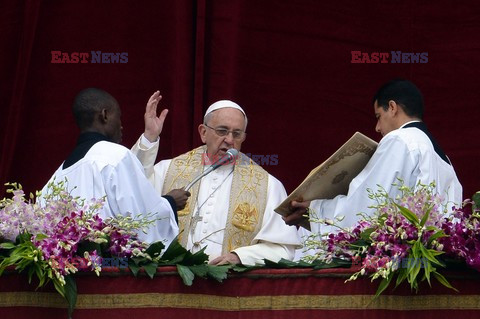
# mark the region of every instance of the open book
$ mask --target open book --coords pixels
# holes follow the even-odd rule
[[[368,162],[375,151],[378,143],[357,131],[352,137],[324,162],[312,170],[304,180],[275,210],[279,215],[286,216],[290,214],[289,206],[291,201],[295,200],[310,201],[316,199],[331,199],[340,194],[346,195],[348,191],[349,185],[353,178],[361,172]]]

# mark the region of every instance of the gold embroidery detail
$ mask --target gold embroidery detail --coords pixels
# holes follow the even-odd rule
[[[412,311],[443,310],[452,311],[465,310],[476,311],[480,310],[479,300],[480,295],[409,295],[405,296],[393,295],[381,295],[377,298],[372,300],[372,295],[361,294],[357,295],[323,295],[317,294],[305,295],[300,290],[299,294],[291,295],[269,295],[229,296],[206,294],[155,293],[151,292],[143,293],[97,294],[78,294],[76,309],[98,309],[157,308],[197,309],[225,311],[278,310],[313,310],[320,311],[357,310],[364,311],[367,309],[392,310],[405,312]],[[31,292],[0,292],[0,307],[35,307],[29,311],[37,311],[38,307],[53,309],[64,309],[68,306],[65,300],[57,293]]]
[[[239,247],[251,245],[256,235],[260,230],[266,206],[268,186],[268,173],[241,152],[242,157],[235,167],[234,175],[232,183],[229,210],[223,245],[223,254],[227,253]]]
[[[252,206],[248,203],[244,202],[236,206],[235,211],[234,209],[232,224],[238,228],[249,232],[253,232],[258,221],[258,213],[257,209],[253,204]]]
[[[230,196],[226,228],[225,227],[222,249],[222,253],[227,253],[236,248],[250,245],[261,227],[267,198],[268,182],[268,173],[241,152],[241,159],[237,161],[234,169]],[[207,146],[202,146],[173,159],[167,171],[163,188],[164,193],[176,188],[181,188],[188,184],[194,176],[199,175],[203,169],[203,158]],[[196,200],[200,183],[196,183],[191,190],[191,195],[185,208],[178,212],[180,234],[178,239],[185,248],[190,231],[190,220],[196,205]]]

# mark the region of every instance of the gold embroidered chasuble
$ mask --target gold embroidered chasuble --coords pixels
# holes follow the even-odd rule
[[[252,241],[261,228],[265,208],[267,203],[268,173],[243,153],[240,153],[234,164],[233,177],[229,202],[227,222],[225,229],[222,247],[222,255],[240,247],[251,245]],[[201,146],[191,151],[174,158],[169,165],[164,182],[163,189],[164,195],[171,190],[184,187],[203,171],[206,146]],[[200,181],[190,189],[191,195],[184,209],[178,212],[179,226],[180,231],[179,240],[183,246],[187,247],[188,236],[195,222],[193,218],[196,213],[198,196]]]

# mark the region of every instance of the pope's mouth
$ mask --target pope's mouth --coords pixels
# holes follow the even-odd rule
[[[220,154],[218,155],[225,155],[229,148],[220,148],[218,153]]]

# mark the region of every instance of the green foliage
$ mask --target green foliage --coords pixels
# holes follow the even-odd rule
[[[476,210],[480,210],[480,191],[478,192],[477,192],[472,196],[472,200],[474,203],[473,208]]]
[[[227,274],[232,265],[213,266],[208,264],[208,255],[204,253],[205,248],[195,253],[192,253],[183,247],[176,237],[163,254],[161,254],[164,247],[163,243],[159,242],[151,244],[142,256],[132,257],[129,263],[129,268],[136,277],[142,268],[148,276],[153,278],[156,272],[157,267],[164,266],[176,266],[178,273],[182,279],[183,283],[188,286],[192,286],[195,276],[203,278],[211,278],[220,282],[227,278]]]

